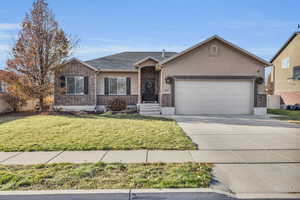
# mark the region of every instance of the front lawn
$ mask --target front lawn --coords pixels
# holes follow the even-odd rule
[[[128,114],[112,115],[106,114],[98,115],[81,115],[77,116],[71,115],[37,115],[25,117],[0,116],[0,151],[44,151],[67,150],[112,150],[149,149],[172,150],[197,149],[196,147],[177,124],[174,120],[163,118],[142,116],[137,114]]]
[[[293,122],[299,124],[300,124],[300,111],[285,110],[281,109],[268,109],[268,113],[270,114],[281,115],[281,117],[277,117],[282,120],[287,120],[291,122]]]
[[[162,164],[164,163],[142,164],[107,164],[103,163],[89,164],[52,164],[42,165],[20,166],[8,166],[0,165],[0,190],[48,190],[71,189],[117,189],[150,188],[189,188],[208,187],[211,180],[211,166],[206,164],[192,163]]]

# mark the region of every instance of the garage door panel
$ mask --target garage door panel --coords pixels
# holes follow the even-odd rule
[[[177,80],[175,84],[175,99],[176,113],[179,114],[250,114],[252,109],[252,96],[253,90],[252,85],[252,81],[229,81],[211,80],[207,81],[193,80],[190,81],[186,80]]]

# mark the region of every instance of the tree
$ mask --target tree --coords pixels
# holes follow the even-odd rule
[[[53,93],[54,88],[53,79],[54,73],[58,70],[60,65],[67,59],[68,59],[74,46],[76,45],[77,41],[72,41],[58,25],[53,13],[48,7],[46,0],[35,0],[33,4],[32,9],[29,13],[27,13],[22,24],[18,39],[11,51],[11,57],[7,62],[7,69],[16,74],[11,76],[9,81],[6,77],[6,82],[16,85],[21,92],[28,96],[39,100],[40,110],[44,109],[44,99]]]

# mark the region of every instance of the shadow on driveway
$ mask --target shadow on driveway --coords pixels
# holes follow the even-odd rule
[[[189,123],[190,124],[197,123],[202,122],[200,123],[217,124],[233,125],[250,126],[268,126],[272,127],[291,128],[300,128],[300,125],[295,124],[281,121],[268,118],[269,117],[262,117],[250,115],[209,115],[193,116],[189,116],[177,115],[172,117],[174,120],[175,118],[177,122]]]

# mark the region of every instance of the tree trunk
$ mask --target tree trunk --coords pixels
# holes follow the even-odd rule
[[[39,111],[42,112],[44,107],[44,99],[45,98],[41,97],[39,99]]]

